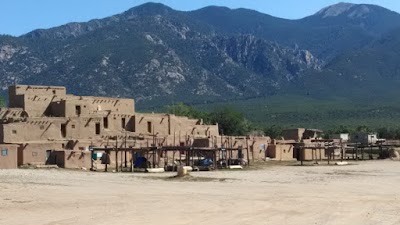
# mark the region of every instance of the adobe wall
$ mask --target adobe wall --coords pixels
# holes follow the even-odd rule
[[[285,140],[294,140],[298,141],[302,140],[305,129],[303,128],[299,128],[297,129],[291,129],[283,130],[282,135],[283,136]]]
[[[14,145],[0,144],[0,169],[14,169],[18,168],[18,150],[17,152],[18,145]]]
[[[1,141],[4,143],[21,143],[30,141],[45,140],[52,140],[61,138],[61,133],[60,128],[62,123],[64,119],[59,120],[54,120],[50,121],[42,120],[13,123],[5,124],[0,125],[0,128],[3,134]]]
[[[312,149],[305,147],[303,151],[303,160],[307,161],[318,160],[323,160],[327,159],[327,156],[325,154],[325,150],[324,148],[318,149]]]
[[[134,118],[135,122],[135,132],[139,134],[146,135],[156,134],[161,135],[167,135],[171,134],[169,115],[165,114],[145,114],[137,113]]]
[[[67,150],[65,151],[55,151],[51,154],[54,154],[55,160],[54,158],[54,163],[58,165],[60,167],[70,169],[78,169],[83,168],[90,169],[92,164],[91,152],[87,151],[71,151]]]
[[[45,164],[49,156],[49,152],[46,151],[49,151],[58,150],[63,150],[63,144],[65,147],[66,143],[58,142],[50,142],[44,143],[46,142],[42,143],[28,143],[20,145],[18,149],[18,163],[19,165],[30,164]]]
[[[27,117],[27,113],[21,108],[0,108],[0,120],[4,120],[1,122],[14,121],[19,121],[23,120]]]
[[[287,145],[279,144],[275,145],[273,144],[269,144],[267,150],[267,157],[282,161],[289,161],[294,160],[293,155],[294,149],[293,145]]]
[[[40,117],[46,114],[49,110],[49,106],[56,96],[61,97],[66,95],[66,91],[65,87],[49,86],[38,86],[22,85],[13,86],[9,87],[9,107],[22,108],[26,111],[29,117]]]
[[[88,101],[88,108],[94,111],[108,111],[117,112],[121,114],[129,114],[133,115],[135,112],[135,106],[134,99],[130,99],[114,98],[101,97],[83,96],[83,99]]]
[[[10,86],[9,89],[9,93],[13,95],[33,95],[31,96],[38,95],[43,95],[41,96],[47,95],[51,96],[52,95],[65,96],[66,94],[66,88],[62,86],[46,86],[26,85],[16,85],[14,86]]]
[[[0,140],[4,143],[20,143],[34,141],[40,141],[68,139],[90,139],[101,138],[104,136],[109,135],[113,136],[119,134],[123,136],[124,132],[122,129],[113,131],[104,128],[104,122],[103,117],[78,117],[74,118],[45,118],[29,119],[25,122],[12,123],[6,124],[0,124]],[[113,121],[121,127],[120,117],[114,117],[113,119],[109,119],[109,126],[113,127]],[[96,123],[99,127],[99,130],[96,129]],[[129,122],[129,117],[125,116]],[[64,127],[64,131],[62,131],[62,126]]]
[[[134,119],[134,127],[133,131],[140,134],[151,134],[166,135],[185,136],[189,135],[197,137],[209,137],[219,135],[218,126],[216,125],[205,125],[201,124],[201,121],[194,119],[190,119],[186,117],[178,117],[174,115],[166,114],[148,114],[136,113]]]
[[[134,116],[130,114],[124,114],[113,112],[112,113],[106,114],[103,116],[102,127],[107,130],[110,131],[124,131],[135,132],[135,126],[136,128],[135,121],[135,116]],[[106,118],[108,125],[109,126],[105,127],[105,119],[103,118]]]
[[[190,119],[186,117],[181,117],[173,115],[169,115],[170,119],[170,128],[171,132],[177,132],[179,131],[186,134],[191,135],[202,137],[204,137],[219,136],[219,132],[218,125],[206,125],[200,120],[194,119]]]
[[[254,160],[261,160],[265,159],[267,151],[268,146],[271,141],[269,137],[255,137],[250,140],[250,149],[251,155]]]
[[[24,95],[24,109],[30,117],[40,117],[44,116],[49,113],[50,108],[49,106],[53,99],[53,96],[36,96]]]
[[[245,159],[247,160],[247,152],[246,148],[248,147],[249,157],[250,160],[264,160],[267,154],[267,149],[272,140],[268,137],[261,137],[229,136],[214,136],[209,139],[210,142],[210,146],[217,146],[219,149],[222,145],[226,148],[237,148],[242,147],[243,149],[242,153]],[[233,151],[233,158],[237,158],[238,151]]]

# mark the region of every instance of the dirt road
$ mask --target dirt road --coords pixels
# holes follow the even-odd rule
[[[384,161],[373,161],[344,167],[334,166],[278,166],[266,167],[259,170],[192,173],[192,178],[183,180],[169,179],[175,174],[132,174],[98,173],[62,170],[0,170],[0,224],[46,224],[51,225],[74,224],[207,224],[322,224],[331,225],[350,224],[355,225],[400,224],[400,162]]]

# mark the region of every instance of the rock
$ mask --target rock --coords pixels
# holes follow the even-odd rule
[[[179,166],[177,172],[177,176],[179,177],[183,177],[188,175],[188,173],[187,169],[183,166]]]

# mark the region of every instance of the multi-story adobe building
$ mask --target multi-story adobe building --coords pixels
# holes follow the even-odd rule
[[[15,161],[17,155],[16,163],[12,163],[7,167],[12,167],[27,164],[45,164],[49,159],[52,152],[57,151],[71,152],[70,157],[75,153],[77,158],[85,156],[84,152],[88,152],[89,146],[96,146],[100,147],[116,145],[134,147],[145,147],[150,145],[165,146],[191,146],[199,139],[208,140],[208,146],[220,146],[229,142],[231,146],[248,145],[251,150],[251,159],[265,158],[266,149],[270,141],[269,137],[223,137],[219,135],[218,125],[206,125],[200,120],[168,114],[139,113],[135,112],[135,103],[133,99],[84,96],[76,96],[68,94],[65,87],[57,86],[45,86],[17,85],[9,87],[9,108],[0,108],[0,147],[10,152],[2,151],[0,161]],[[12,149],[17,149],[17,154],[11,154]],[[13,157],[15,158],[6,160],[5,157]]]

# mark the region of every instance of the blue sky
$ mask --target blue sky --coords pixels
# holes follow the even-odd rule
[[[39,28],[48,28],[64,24],[70,22],[81,22],[96,18],[101,18],[120,13],[132,7],[148,2],[144,0],[1,0],[0,5],[0,34],[8,34],[17,36]],[[313,14],[322,8],[340,2],[337,0],[157,0],[151,2],[160,2],[178,10],[192,10],[211,5],[227,6],[231,8],[248,8],[279,17],[291,19],[298,19]],[[400,0],[365,0],[361,1],[355,0],[350,0],[346,2],[357,3],[366,3],[379,5],[400,13]]]

